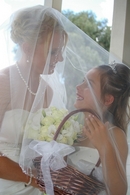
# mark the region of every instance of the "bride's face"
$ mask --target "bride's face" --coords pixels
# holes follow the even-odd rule
[[[61,38],[61,34],[60,34],[57,32],[55,32],[53,36],[53,40],[48,49],[46,48],[48,47],[46,42],[45,38],[39,43],[37,45],[34,54],[33,60],[33,64],[36,65],[37,70],[42,74],[43,70],[44,70],[50,74],[54,72],[54,68],[55,68],[57,62],[62,62],[63,60],[62,52],[64,45],[64,39],[63,35]],[[46,51],[49,50],[51,51]]]
[[[100,103],[101,105],[101,97],[100,80],[100,75],[98,70],[96,69],[91,69],[87,74],[82,83],[76,87],[77,91],[76,96],[77,94],[77,97],[74,106],[78,109],[86,108],[88,109],[92,109],[96,111],[99,105]]]

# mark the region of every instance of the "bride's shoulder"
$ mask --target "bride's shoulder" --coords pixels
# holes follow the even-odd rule
[[[5,69],[0,70],[0,89],[1,93],[2,91],[7,89],[9,86],[9,79],[10,81],[9,76],[9,68],[5,68]]]
[[[0,70],[0,81],[5,80],[3,81],[8,80],[9,80],[9,78],[10,72],[14,71],[14,67],[16,66],[12,65],[7,67],[6,67]]]
[[[5,80],[9,80],[9,78],[10,72],[14,72],[16,68],[15,65],[11,65],[11,66],[6,67],[0,70],[0,80],[5,79]]]

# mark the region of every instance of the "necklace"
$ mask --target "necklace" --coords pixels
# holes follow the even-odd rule
[[[18,66],[18,63],[15,64],[21,79],[22,79],[24,83],[27,88],[27,89],[31,94],[35,96],[37,93],[32,92],[28,85],[26,81],[22,75],[20,70]]]

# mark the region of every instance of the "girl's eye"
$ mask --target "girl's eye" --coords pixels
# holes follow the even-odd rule
[[[86,87],[88,87],[88,82],[84,79],[83,79],[81,84],[85,86]]]
[[[83,79],[82,83],[87,87],[92,87],[92,84],[89,80]]]
[[[82,83],[87,84],[88,86],[88,81],[85,79],[83,79]]]

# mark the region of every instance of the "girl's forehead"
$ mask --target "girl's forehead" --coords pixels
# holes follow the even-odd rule
[[[99,72],[97,68],[94,68],[90,70],[86,73],[86,77],[89,78],[93,78],[94,79],[96,77],[100,77],[100,76]]]

